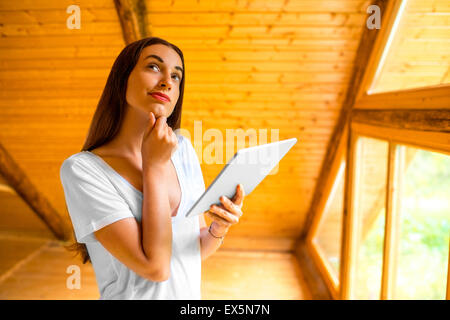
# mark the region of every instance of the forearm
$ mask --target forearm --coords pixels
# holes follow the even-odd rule
[[[200,230],[201,255],[201,259],[204,260],[211,256],[214,252],[216,252],[221,245],[222,241],[220,238],[216,238],[210,234],[208,230],[209,228],[210,227],[205,227]],[[225,232],[227,231],[216,231],[216,233],[214,229],[211,231],[217,236],[221,236],[227,233]]]
[[[172,247],[172,229],[170,208],[165,172],[162,167],[150,167],[143,170],[143,190],[142,213],[142,241],[143,249],[147,257],[150,261],[154,261],[157,266],[163,270],[170,268],[170,262]]]

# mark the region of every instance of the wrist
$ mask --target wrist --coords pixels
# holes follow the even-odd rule
[[[219,225],[213,221],[210,226],[209,228],[209,232],[214,236],[217,238],[222,238],[227,234],[228,230],[228,228]]]
[[[165,174],[165,167],[162,165],[158,163],[159,164],[155,164],[147,165],[143,166],[143,176],[146,177],[151,177],[164,178]]]

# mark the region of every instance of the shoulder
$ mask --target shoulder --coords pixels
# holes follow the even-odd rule
[[[98,178],[100,176],[96,167],[93,163],[90,156],[88,152],[82,151],[77,153],[70,156],[63,161],[60,167],[60,176],[62,180],[65,177],[69,177],[73,178],[74,176],[83,177],[90,177],[94,178],[94,177]]]
[[[184,148],[183,160],[182,160],[185,173],[187,180],[190,185],[191,191],[191,197],[197,199],[204,193],[205,189],[205,184],[201,167],[199,159],[201,159],[201,154],[197,155],[190,138],[184,136],[180,139],[182,139],[182,144]]]
[[[183,159],[191,161],[194,159],[194,155],[196,158],[196,153],[192,144],[189,138],[180,134],[178,134],[178,148],[180,148],[180,151],[182,155]]]
[[[204,185],[203,176],[201,168],[199,159],[201,159],[201,155],[197,155],[197,154],[190,139],[184,136],[182,136],[181,144],[183,149],[182,152],[182,161],[186,171],[187,171],[190,176],[196,179],[200,177],[201,179],[200,183]]]
[[[78,153],[77,153],[70,156],[63,161],[60,167],[60,171],[65,171],[74,167],[74,166],[78,166],[82,165],[84,161],[83,159],[85,156],[85,152],[83,151]]]
[[[176,135],[178,139],[178,143],[184,144],[185,143],[186,143],[188,139],[183,135],[181,133],[177,133]]]
[[[191,152],[189,151],[194,150],[192,144],[190,140],[190,138],[188,138],[181,134],[177,134],[179,146],[180,146],[185,149],[186,152]]]

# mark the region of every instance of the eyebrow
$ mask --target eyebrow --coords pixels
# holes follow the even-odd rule
[[[152,57],[156,59],[162,63],[164,63],[163,59],[160,57],[156,55],[152,54],[148,56],[143,60],[145,60]],[[175,66],[175,69],[177,69],[181,71],[182,73],[183,71],[183,69],[179,66]]]

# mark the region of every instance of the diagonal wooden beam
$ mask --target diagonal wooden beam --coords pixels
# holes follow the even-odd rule
[[[30,207],[41,219],[46,224],[57,239],[65,241],[70,239],[71,235],[69,226],[54,208],[48,200],[32,183],[26,175],[2,144],[0,142],[0,173],[6,181],[23,199]]]
[[[376,39],[382,29],[369,29],[364,27],[363,31],[357,52],[351,79],[345,100],[336,126],[334,130],[327,148],[326,156],[322,165],[320,174],[316,184],[313,199],[306,217],[303,229],[299,239],[301,243],[306,237],[309,229],[312,224],[316,209],[323,195],[323,185],[325,185],[338,149],[339,143],[343,135],[344,131],[350,120],[352,109],[355,103],[356,97],[368,63],[372,53]],[[382,14],[382,19],[387,18],[385,12],[388,5],[388,1],[382,0],[376,0],[373,4],[379,6]]]
[[[116,9],[121,25],[124,40],[126,44],[130,43],[148,36],[147,19],[147,12],[146,5],[144,0],[114,0],[115,5]]]

